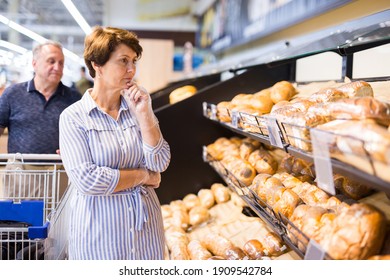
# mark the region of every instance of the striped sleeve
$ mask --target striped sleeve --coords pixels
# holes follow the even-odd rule
[[[116,186],[119,180],[119,171],[108,167],[100,167],[94,164],[90,150],[88,145],[87,134],[82,124],[81,118],[77,119],[78,114],[72,111],[66,109],[60,116],[59,126],[60,136],[60,147],[61,157],[66,171],[72,184],[76,186],[80,193],[94,195],[104,195],[112,193]]]
[[[170,152],[170,148],[168,144],[162,136],[161,136],[156,146],[153,147],[149,145],[144,142],[143,144],[143,148],[145,157],[145,163],[147,168],[152,171],[157,172],[161,172],[165,171],[168,167],[170,162],[171,155]]]

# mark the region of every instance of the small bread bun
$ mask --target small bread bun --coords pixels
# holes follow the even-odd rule
[[[190,225],[195,226],[199,225],[205,222],[209,219],[210,215],[208,209],[202,206],[194,206],[189,212],[189,221]]]
[[[270,97],[274,104],[284,100],[288,101],[297,93],[295,88],[290,82],[286,81],[282,81],[275,83],[271,88],[271,92]]]
[[[190,256],[191,260],[206,260],[212,257],[212,255],[206,248],[199,240],[191,240],[188,244],[187,246],[188,252]]]
[[[197,194],[199,198],[200,202],[200,205],[208,209],[212,207],[215,203],[215,200],[213,192],[211,189],[200,189]]]
[[[173,104],[180,101],[192,96],[196,93],[197,90],[196,87],[195,87],[191,85],[187,85],[178,88],[172,91],[169,95],[169,100],[170,104]]]
[[[189,210],[196,206],[198,206],[200,205],[200,201],[198,196],[192,193],[189,194],[188,194],[183,198],[183,202],[187,210]]]

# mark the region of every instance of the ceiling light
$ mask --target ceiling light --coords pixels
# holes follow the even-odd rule
[[[2,15],[0,15],[0,21],[11,28],[28,37],[39,43],[43,43],[47,41],[48,41],[48,39],[24,27],[9,19]],[[63,48],[64,55],[70,58],[76,62],[81,65],[83,65],[83,60],[76,54],[65,48]]]
[[[79,25],[82,29],[84,32],[84,33],[88,35],[92,30],[90,26],[78,10],[71,0],[62,0],[62,2]]]
[[[3,47],[13,51],[17,52],[21,54],[25,54],[29,51],[28,50],[22,47],[11,43],[3,40],[0,40],[0,47]]]

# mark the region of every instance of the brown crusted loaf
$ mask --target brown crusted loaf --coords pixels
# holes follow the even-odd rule
[[[362,198],[367,196],[373,192],[372,188],[366,185],[360,183],[344,176],[337,174],[335,175],[334,176],[334,185],[336,189],[337,190],[343,194],[355,200],[358,200]]]
[[[287,154],[282,160],[281,162],[281,166],[284,170],[292,175],[297,176],[304,175],[308,175],[314,179],[315,177],[315,171],[314,164],[299,158]]]
[[[373,90],[370,84],[364,81],[355,81],[343,85],[336,88],[338,89],[338,90],[343,92],[348,95],[349,98],[355,97],[372,96],[374,95]]]
[[[233,107],[234,109],[234,104],[233,104],[229,101],[221,101],[223,102],[219,102],[216,107],[217,111],[217,113],[216,114],[218,119],[222,122],[230,122],[231,120],[230,111]]]
[[[278,168],[278,163],[276,159],[266,150],[262,148],[261,148],[254,150],[248,157],[248,162],[254,167],[257,172],[258,173],[275,174]]]
[[[243,159],[240,157],[227,155],[223,158],[221,162],[225,167],[228,170],[241,182],[246,186],[249,186],[252,182],[254,178],[256,175],[256,171],[252,165],[247,161]]]
[[[270,95],[270,92],[267,92],[263,90],[255,94],[253,94],[250,101],[251,101],[251,105],[258,111],[263,114],[266,114],[270,112],[272,108],[274,103],[273,102]]]
[[[249,158],[250,154],[261,146],[260,142],[253,140],[249,138],[244,138],[239,146],[239,149],[240,157],[246,160]]]
[[[386,163],[386,155],[388,154],[390,146],[390,134],[385,127],[381,126],[373,121],[367,120],[335,120],[317,127],[319,129],[332,132],[337,134],[335,140],[333,148],[332,152],[336,154],[344,153],[347,155],[352,153],[355,155],[367,158],[367,153],[374,159]],[[361,144],[364,142],[364,146]]]
[[[290,82],[286,81],[281,81],[276,83],[271,87],[270,92],[270,97],[274,104],[278,103],[279,101],[286,100],[290,100],[297,92],[295,88]]]
[[[237,257],[244,257],[241,253],[237,248],[230,240],[215,232],[210,232],[203,237],[202,242],[206,248],[208,250],[214,255],[220,256],[226,259],[231,259]]]
[[[333,259],[349,259],[353,260],[362,259],[366,259],[379,253],[385,237],[386,227],[386,219],[384,214],[374,206],[362,203],[357,203],[352,205],[349,209],[343,211],[333,220],[332,225],[326,234],[324,234],[325,237],[319,242],[323,249],[326,250]]]
[[[382,102],[370,96],[364,97],[358,97],[346,99],[342,99],[337,102],[332,103],[328,104],[330,113],[332,118],[337,119],[372,119],[381,124],[387,126],[390,124],[390,106],[388,103]]]
[[[282,254],[287,248],[284,244],[281,238],[274,232],[268,232],[267,234],[261,235],[258,237],[259,241],[263,244],[264,248],[264,251],[265,255],[270,256],[278,256]]]
[[[348,94],[336,88],[326,88],[322,89],[317,92],[310,95],[309,100],[318,103],[322,103],[333,102],[340,99],[349,97],[348,96]]]
[[[187,249],[187,246],[189,242],[188,238],[185,232],[182,228],[178,227],[171,227],[165,231],[165,237],[168,249],[170,253],[170,258],[174,260],[190,260],[190,256]]]
[[[212,255],[206,248],[199,240],[191,240],[188,244],[187,249],[191,260],[206,260],[212,257]]]
[[[197,88],[194,86],[190,85],[186,85],[178,88],[172,91],[169,95],[169,100],[170,104],[173,104],[180,101],[192,96],[197,92]]]
[[[261,260],[265,255],[264,251],[265,249],[262,243],[257,239],[252,239],[250,240],[249,240],[244,244],[243,249],[246,254],[250,259],[255,260]]]

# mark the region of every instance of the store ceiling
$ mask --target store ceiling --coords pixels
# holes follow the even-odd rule
[[[48,39],[53,39],[59,41],[70,50],[79,53],[83,45],[85,34],[65,7],[61,0],[0,0],[0,14],[10,19]],[[104,0],[73,0],[73,2],[80,12],[91,26],[97,25],[101,25],[103,21],[104,5]],[[26,36],[18,33],[14,31],[4,24],[0,23],[0,39],[17,44],[27,49],[31,49],[33,45],[33,41]]]

